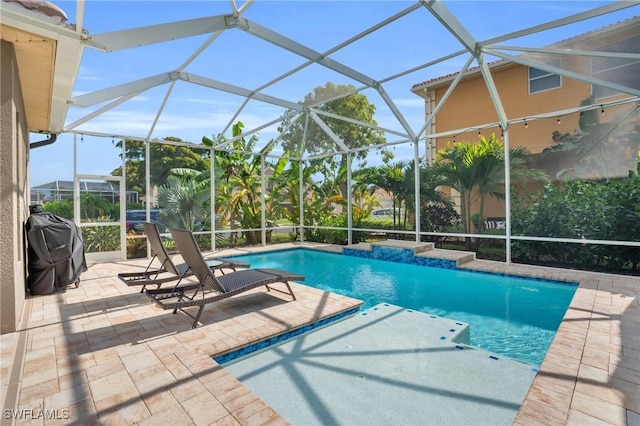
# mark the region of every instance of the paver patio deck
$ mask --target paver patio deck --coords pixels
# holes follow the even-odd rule
[[[1,335],[2,424],[206,425],[211,424],[287,424],[280,416],[213,361],[210,357],[357,306],[359,301],[294,283],[297,300],[293,301],[286,295],[258,289],[205,308],[200,327],[192,330],[190,318],[158,309],[134,287],[127,287],[116,278],[118,272],[131,271],[146,265],[146,260],[91,264],[79,287],[45,296],[30,297],[26,302],[24,319],[18,332]],[[474,260],[463,264],[463,268],[579,282],[580,286],[516,419],[515,424],[591,424],[640,425],[640,278]]]

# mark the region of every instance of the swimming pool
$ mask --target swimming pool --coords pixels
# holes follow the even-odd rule
[[[479,273],[461,270],[438,268],[349,256],[306,249],[296,249],[240,256],[236,258],[250,263],[252,268],[278,268],[302,274],[307,278],[303,284],[363,300],[364,309],[383,302],[468,323],[470,327],[471,344],[516,360],[538,366],[542,361],[577,287],[576,285],[493,274]]]

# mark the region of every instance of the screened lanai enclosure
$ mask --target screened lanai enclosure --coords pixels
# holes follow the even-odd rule
[[[32,185],[59,180],[113,182],[123,191],[139,193],[141,202],[114,203],[77,193],[73,201],[44,202],[44,209],[71,217],[81,226],[88,251],[104,257],[147,256],[145,236],[126,232],[130,210],[142,210],[163,229],[186,228],[197,232],[202,249],[301,241],[350,244],[388,239],[435,242],[436,247],[476,252],[478,258],[640,274],[640,9],[638,1],[515,1],[236,2],[232,1],[58,2],[70,19],[49,24],[55,32],[81,31],[84,49],[65,123],[56,142],[30,151]],[[3,3],[3,15],[11,18],[17,3]]]

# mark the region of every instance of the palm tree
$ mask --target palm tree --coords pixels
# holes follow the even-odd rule
[[[373,185],[386,191],[391,195],[393,212],[393,222],[395,228],[400,219],[397,215],[397,209],[401,207],[404,199],[403,196],[407,192],[403,189],[405,182],[405,175],[404,170],[407,166],[407,162],[400,161],[393,164],[389,164],[361,169],[354,174],[354,178],[360,185],[365,184]]]
[[[419,191],[420,196],[419,200],[415,200],[415,163],[411,161],[405,170],[404,198],[407,212],[413,211],[415,215],[416,203],[419,207],[422,215],[427,211],[430,205],[439,205],[446,208],[452,206],[452,203],[445,193],[438,189],[442,184],[442,178],[438,175],[433,167],[429,167],[422,163],[419,164],[420,171],[419,180]]]
[[[163,207],[162,214],[162,220],[171,228],[176,228],[187,229],[195,231],[201,231],[209,219],[209,212],[208,203],[210,199],[210,193],[207,187],[203,189],[202,183],[196,180],[186,176],[182,176],[170,175],[159,189],[159,204]]]
[[[478,143],[464,142],[454,143],[438,153],[435,167],[438,173],[442,176],[444,184],[458,191],[461,197],[460,205],[464,233],[469,233],[472,225],[470,209],[474,201],[479,201],[479,216],[482,218],[486,196],[491,196],[497,199],[504,199],[505,195],[504,152],[503,144],[492,134],[489,139],[481,136]],[[509,154],[510,158],[511,182],[523,186],[529,179],[543,181],[546,177],[542,171],[527,168],[529,154],[525,147],[510,148]],[[470,249],[470,241],[467,237],[466,242],[467,249]],[[482,221],[479,221],[479,231],[481,232]]]

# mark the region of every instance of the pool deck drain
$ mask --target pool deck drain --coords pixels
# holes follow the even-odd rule
[[[380,304],[357,315],[271,348],[265,351],[229,364],[225,368],[293,425],[349,424],[512,424],[536,373],[532,366],[505,358],[486,351],[468,346],[468,326],[463,323],[386,304]]]

